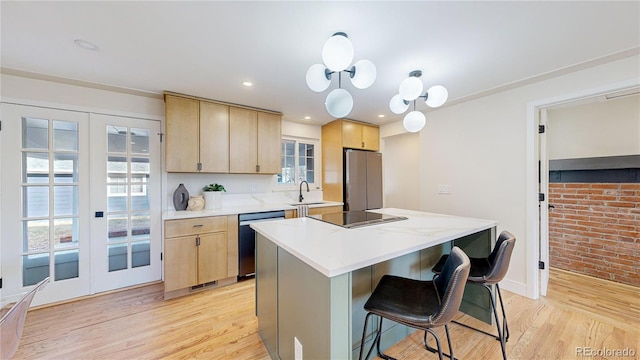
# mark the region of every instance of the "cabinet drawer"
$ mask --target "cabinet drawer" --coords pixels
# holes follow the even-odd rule
[[[167,238],[179,236],[192,235],[212,232],[227,231],[227,216],[220,216],[218,217],[207,217],[186,219],[174,220],[169,220],[165,221],[165,237]]]

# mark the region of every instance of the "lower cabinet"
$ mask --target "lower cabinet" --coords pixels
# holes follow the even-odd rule
[[[164,260],[164,273],[165,299],[186,294],[192,291],[194,287],[220,286],[235,282],[237,275],[237,215],[229,216],[206,217],[165,221]]]
[[[309,215],[321,215],[331,213],[342,212],[343,210],[343,206],[325,206],[323,207],[315,207],[309,208]],[[287,210],[285,216],[287,218],[293,218],[297,217],[297,210]]]

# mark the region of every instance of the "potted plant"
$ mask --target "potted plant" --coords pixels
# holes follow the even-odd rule
[[[227,192],[223,185],[216,183],[212,183],[203,187],[203,193],[205,201],[205,209],[209,210],[221,208],[222,196],[222,192]]]

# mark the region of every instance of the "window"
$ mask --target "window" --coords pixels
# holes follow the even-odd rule
[[[297,139],[283,139],[281,143],[281,158],[282,170],[278,177],[278,183],[283,185],[288,184],[293,185],[298,184],[302,181],[306,181],[310,184],[313,184],[320,180],[316,172],[318,159],[317,152],[318,148],[317,141]]]

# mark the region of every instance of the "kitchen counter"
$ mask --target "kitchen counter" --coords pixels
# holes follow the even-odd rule
[[[224,206],[222,208],[213,210],[186,211],[179,211],[171,210],[163,212],[162,219],[165,220],[181,219],[203,217],[229,215],[237,214],[261,212],[283,210],[293,210],[297,209],[297,206],[291,205],[295,202],[287,203],[279,203],[275,202],[271,203],[258,202],[254,204],[247,204]],[[342,202],[323,201],[321,202],[314,202],[309,204],[310,208],[337,206],[343,206]]]
[[[315,359],[354,359],[359,352],[365,315],[363,306],[382,276],[388,274],[423,280],[432,279],[431,268],[443,253],[448,253],[452,245],[460,246],[470,257],[488,256],[495,242],[497,221],[493,221],[390,208],[374,211],[408,218],[404,220],[348,229],[311,218],[298,218],[257,223],[250,225],[256,232],[256,309],[259,333],[272,359],[310,358]],[[480,288],[467,287],[460,310],[487,322],[491,317],[489,293]],[[391,323],[384,326],[381,346],[383,350],[409,335],[415,329]],[[374,325],[367,330],[366,347],[373,341]]]
[[[496,221],[477,219],[391,208],[371,211],[390,215],[403,216],[409,219],[399,221],[351,229],[347,229],[314,219],[299,218],[251,224],[251,227],[277,245],[306,263],[322,274],[328,277],[336,276],[446,242],[496,226]]]

